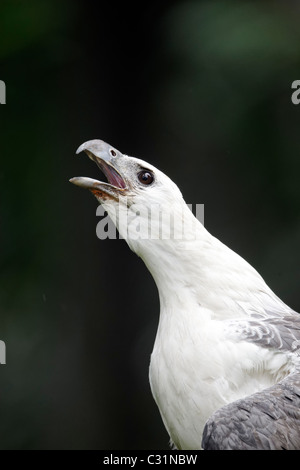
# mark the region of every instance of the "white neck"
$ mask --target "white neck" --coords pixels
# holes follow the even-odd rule
[[[204,227],[194,216],[185,203],[181,208],[181,216],[184,222],[184,236],[180,239],[171,238],[165,239],[127,240],[129,245],[143,260],[155,280],[159,293],[161,308],[161,313],[177,310],[179,305],[192,304],[202,307],[201,311],[205,313],[209,311],[209,315],[216,315],[225,319],[244,315],[238,303],[243,292],[243,301],[250,301],[254,288],[268,289],[260,275],[242,258],[223,244],[209,233]],[[178,208],[174,214],[175,218],[178,214]],[[229,291],[232,295],[228,296]]]

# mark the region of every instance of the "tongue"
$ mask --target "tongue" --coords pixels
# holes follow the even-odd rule
[[[107,178],[109,183],[119,188],[123,188],[123,190],[126,186],[124,181],[120,175],[111,167],[109,165],[109,167],[105,165],[105,166],[102,167],[102,170]]]

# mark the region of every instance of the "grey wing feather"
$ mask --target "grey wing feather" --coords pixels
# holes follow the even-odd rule
[[[269,388],[254,394],[244,399],[238,400],[217,410],[209,419],[206,424],[203,432],[202,449],[207,450],[300,450],[300,373],[295,373]]]
[[[271,317],[258,319],[232,320],[228,323],[228,327],[227,331],[229,336],[239,341],[243,340],[257,344],[263,347],[284,351],[288,351],[298,353],[300,348],[300,315],[298,314],[276,317]]]

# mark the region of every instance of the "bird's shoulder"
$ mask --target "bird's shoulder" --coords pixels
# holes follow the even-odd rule
[[[238,341],[247,341],[260,346],[280,351],[296,353],[297,355],[300,351],[300,314],[291,309],[278,299],[274,297],[272,299],[272,306],[270,303],[263,303],[261,308],[257,309],[248,310],[246,316],[239,318],[234,318],[226,321],[226,331],[228,336]]]

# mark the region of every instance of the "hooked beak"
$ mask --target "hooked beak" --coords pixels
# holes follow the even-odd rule
[[[78,154],[83,151],[88,155],[90,159],[94,161],[107,178],[108,182],[103,182],[93,179],[85,177],[77,177],[70,179],[70,182],[78,186],[88,189],[96,196],[102,199],[112,198],[116,199],[122,193],[128,189],[125,180],[119,172],[117,168],[119,159],[123,158],[123,154],[105,142],[100,140],[92,140],[84,143],[77,149],[76,154]]]

